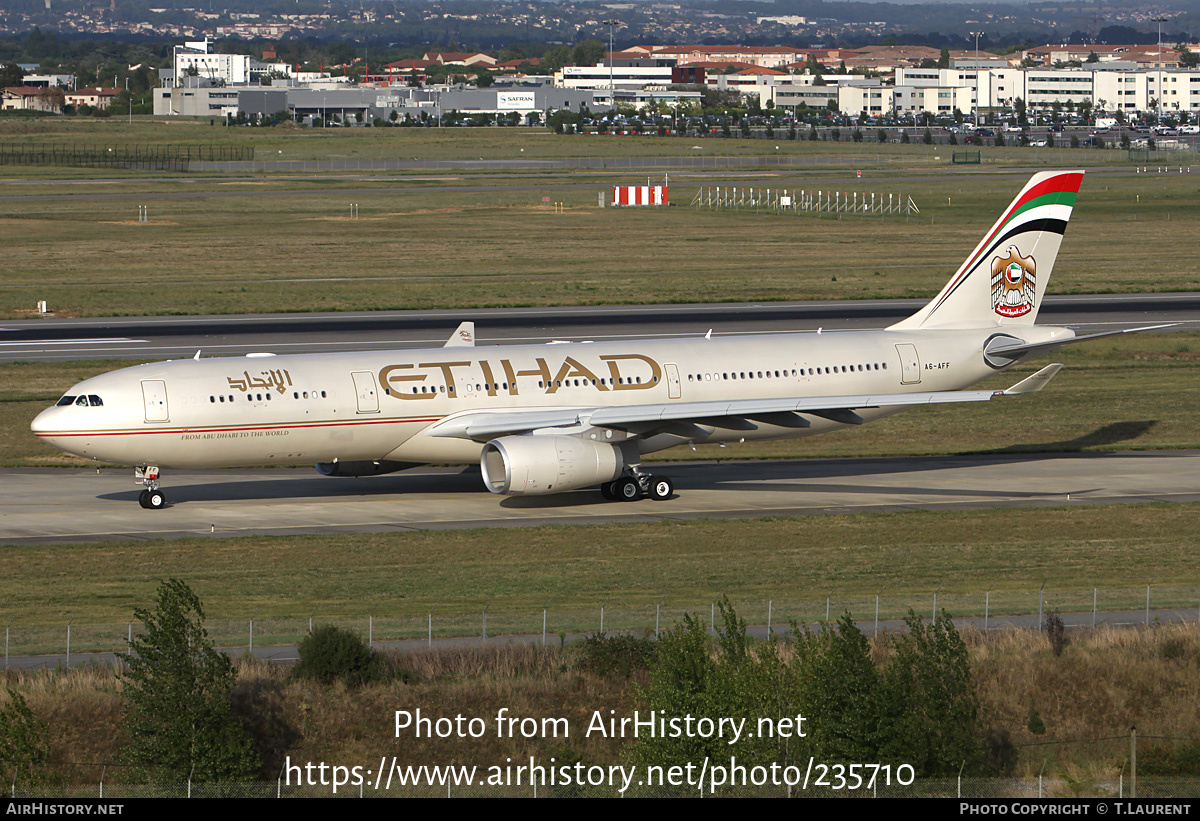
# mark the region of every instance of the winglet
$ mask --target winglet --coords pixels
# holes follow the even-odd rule
[[[1009,388],[1000,392],[1003,395],[1011,395],[1038,392],[1056,375],[1063,366],[1061,363],[1053,363]]]
[[[451,335],[443,347],[474,347],[475,339],[474,321],[466,321],[461,323],[455,331]]]

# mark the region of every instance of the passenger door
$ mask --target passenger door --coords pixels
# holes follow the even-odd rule
[[[379,413],[379,402],[376,382],[372,372],[351,372],[356,391],[358,413]]]
[[[914,344],[905,343],[895,345],[900,359],[902,370],[901,384],[919,384],[921,380],[921,367],[918,353]]]
[[[169,421],[169,410],[165,382],[161,380],[141,380],[146,422],[164,422]]]

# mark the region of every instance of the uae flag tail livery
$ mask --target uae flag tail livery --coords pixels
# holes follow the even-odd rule
[[[895,325],[893,329],[939,328],[983,328],[1000,325],[1033,325],[1085,172],[1077,171],[1042,172],[1033,176],[934,300],[913,316]]]

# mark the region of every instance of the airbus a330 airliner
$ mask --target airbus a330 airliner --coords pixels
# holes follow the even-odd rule
[[[1003,391],[964,389],[1035,354],[1084,339],[1068,328],[1034,324],[1084,172],[1036,173],[938,295],[918,313],[884,330],[592,343],[562,343],[474,348],[474,325],[464,322],[441,349],[199,359],[153,363],[114,371],[81,382],[33,421],[32,430],[42,440],[71,454],[134,467],[143,508],[163,508],[167,502],[159,486],[162,469],[255,466],[311,461],[325,475],[378,475],[425,463],[480,463],[486,488],[497,494],[550,494],[599,484],[606,499],[671,498],[672,481],[644,470],[641,455],[681,445],[808,436],[862,424],[917,405],[979,401],[1040,390],[1062,367],[1054,363]]]

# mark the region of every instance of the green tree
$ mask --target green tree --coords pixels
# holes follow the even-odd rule
[[[1179,62],[1182,68],[1195,68],[1200,65],[1200,54],[1191,51],[1185,46],[1180,46],[1179,51]]]
[[[6,796],[9,786],[17,783],[36,786],[44,781],[43,773],[39,766],[49,762],[50,754],[46,725],[35,717],[20,693],[8,688],[9,703],[0,709],[0,769],[4,779],[0,786],[0,796]]]
[[[847,613],[834,626],[826,623],[817,632],[810,632],[801,626],[794,626],[793,631],[797,636],[793,663],[798,672],[801,694],[800,701],[811,722],[809,730],[810,741],[822,757],[832,762],[855,762],[877,760],[879,717],[880,674],[870,656],[869,643]]]
[[[593,66],[603,61],[607,50],[605,45],[597,39],[589,39],[581,42],[574,47],[571,52],[571,60],[575,66]]]
[[[229,659],[213,647],[204,627],[204,615],[199,598],[182,580],[171,579],[160,584],[153,610],[135,609],[134,618],[143,624],[143,631],[134,636],[129,654],[123,656],[129,668],[122,676],[126,699],[126,717],[129,742],[124,756],[143,776],[160,781],[229,781],[251,777],[260,765],[247,733],[231,714],[231,696],[237,676]]]
[[[0,88],[15,87],[23,85],[24,72],[15,62],[7,61],[0,70]]]
[[[885,760],[903,761],[912,765],[918,776],[951,775],[965,764],[967,771],[977,770],[983,758],[982,729],[979,719],[979,704],[970,672],[968,651],[947,613],[943,609],[933,622],[926,624],[911,611],[906,619],[907,632],[896,634],[892,641],[893,656],[882,674],[881,702],[885,713],[883,720],[890,730],[881,739],[880,755]]]
[[[950,68],[950,53],[948,47],[943,46],[941,50],[939,59],[937,63],[938,68]]]
[[[648,709],[663,717],[725,717],[745,720],[745,731],[737,743],[730,746],[728,737],[639,737],[632,754],[640,764],[673,765],[734,755],[747,765],[786,760],[800,753],[795,741],[758,737],[756,724],[759,717],[794,718],[799,711],[795,699],[797,688],[791,669],[781,661],[776,641],[752,643],[747,634],[745,620],[739,619],[726,599],[719,602],[720,627],[714,643],[701,620],[687,614],[684,621],[661,635],[656,660],[639,695]]]
[[[571,59],[571,50],[568,46],[562,45],[551,46],[543,55],[539,67],[539,71],[548,74],[552,74],[565,66]]]

